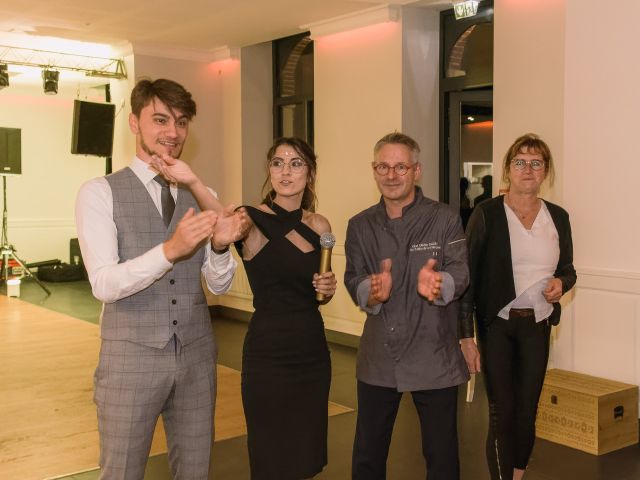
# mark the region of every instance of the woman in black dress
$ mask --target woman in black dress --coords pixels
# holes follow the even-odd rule
[[[244,343],[242,375],[242,397],[248,432],[248,446],[252,480],[299,480],[314,477],[327,463],[327,445],[328,399],[331,375],[330,357],[318,304],[329,302],[336,290],[335,275],[331,272],[318,274],[320,259],[320,235],[330,232],[330,225],[324,217],[314,212],[316,200],[314,190],[316,171],[316,158],[312,149],[302,140],[295,138],[281,138],[276,141],[267,154],[267,179],[264,185],[270,189],[259,207],[243,207],[249,219],[249,228],[241,241],[236,242],[236,247],[242,258],[253,294],[254,311]],[[170,181],[178,181],[189,187],[203,209],[211,209],[220,212],[218,222],[227,221],[219,201],[214,198],[184,162],[167,157],[157,160],[155,165]],[[317,293],[325,296],[321,302],[315,299]]]
[[[268,177],[264,185],[271,188],[258,208],[246,207],[251,226],[245,240],[236,243],[243,260],[254,297],[253,303],[255,308],[244,343],[242,378],[242,396],[248,431],[248,444],[252,479],[296,480],[313,477],[327,464],[327,410],[331,372],[330,359],[316,293],[325,294],[325,304],[335,292],[336,282],[333,272],[317,275],[320,259],[320,235],[330,231],[330,225],[324,217],[314,212],[316,161],[313,151],[304,141],[296,138],[282,138],[277,140],[267,154]]]

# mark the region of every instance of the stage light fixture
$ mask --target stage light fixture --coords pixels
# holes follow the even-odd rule
[[[49,95],[53,95],[57,94],[58,90],[58,86],[59,72],[55,70],[50,70],[46,69],[42,71],[43,85],[43,89],[45,94]]]
[[[480,0],[452,0],[453,8],[454,8],[455,18],[458,20],[474,16],[477,14],[478,5]]]
[[[8,64],[0,64],[0,89],[2,89],[9,86]]]

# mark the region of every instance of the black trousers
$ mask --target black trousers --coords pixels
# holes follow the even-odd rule
[[[352,461],[352,479],[357,480],[381,480],[386,478],[386,464],[393,428],[402,394],[394,388],[380,387],[358,381],[358,414]],[[421,429],[423,455],[427,463],[427,479],[432,480],[459,480],[459,468],[457,426],[457,386],[449,388],[411,392],[419,417]]]
[[[535,438],[535,423],[538,403],[545,376],[549,353],[550,325],[547,319],[537,323],[532,315],[511,318],[507,320],[496,317],[479,338],[480,351],[489,406],[489,431],[487,440],[486,451],[490,474],[493,480],[511,480],[514,468],[525,469],[532,451]]]

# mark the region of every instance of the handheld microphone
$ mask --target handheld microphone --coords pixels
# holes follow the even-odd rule
[[[335,244],[336,240],[334,234],[330,232],[324,232],[320,238],[321,254],[319,272],[321,274],[331,271],[331,251]],[[316,295],[316,300],[320,302],[325,301],[325,295],[321,293],[317,292]]]

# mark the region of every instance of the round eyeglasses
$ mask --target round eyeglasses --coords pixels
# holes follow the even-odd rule
[[[544,160],[538,160],[536,159],[532,160],[516,159],[512,159],[511,162],[516,170],[524,170],[528,165],[533,171],[538,171],[544,168],[545,164]]]
[[[279,158],[273,158],[269,163],[270,170],[276,172],[280,172],[284,170],[285,166],[289,166],[291,171],[297,173],[302,172],[307,165],[302,159],[295,158],[287,162]]]
[[[408,171],[414,169],[417,163],[409,165],[403,163],[399,163],[393,166],[393,167],[385,163],[373,163],[372,166],[375,171],[379,175],[384,176],[388,174],[390,170],[393,170],[397,175],[402,176],[406,175]]]

